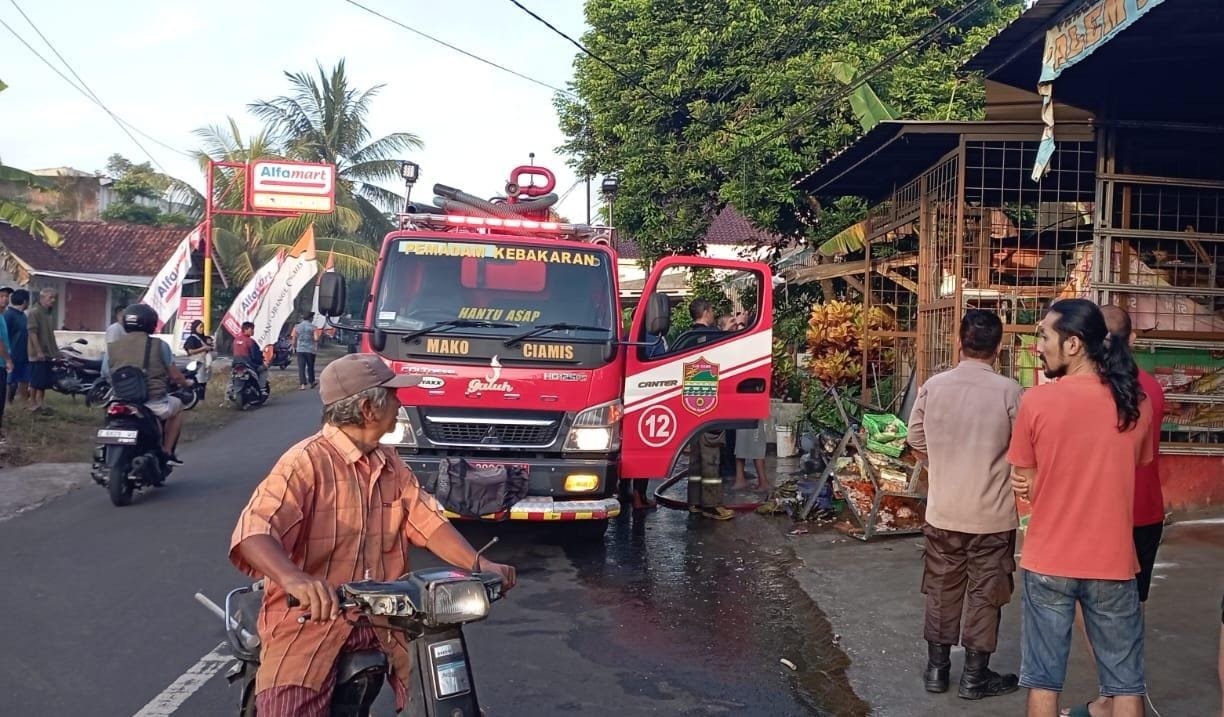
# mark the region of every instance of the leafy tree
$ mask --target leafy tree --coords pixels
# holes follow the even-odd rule
[[[154,170],[149,161],[136,164],[119,154],[112,154],[107,160],[106,171],[115,179],[111,187],[118,197],[102,213],[102,218],[111,221],[121,221],[143,225],[192,227],[198,219],[177,212],[165,212],[158,204],[168,198],[171,189],[181,186],[181,182]]]
[[[870,68],[964,6],[962,0],[730,0],[716,4],[694,0],[587,0],[585,46],[617,67],[618,73],[590,56],[577,56],[572,88],[580,100],[558,96],[555,101],[572,166],[583,176],[618,171],[621,180],[614,223],[638,242],[647,261],[669,253],[698,253],[706,227],[718,210],[729,202],[758,226],[784,237],[811,237],[822,224],[817,209],[792,184],[849,143],[862,128],[864,117],[892,108],[903,117],[919,119],[966,119],[977,115],[984,97],[981,85],[956,80],[955,70],[1020,9],[1020,0],[990,0],[945,29],[930,45],[905,55],[871,80],[872,93],[827,103],[824,99],[845,90],[846,79]]]

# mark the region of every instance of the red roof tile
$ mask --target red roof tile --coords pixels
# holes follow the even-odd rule
[[[714,217],[703,240],[707,246],[715,245],[728,246],[753,246],[773,244],[780,238],[768,232],[756,228],[743,216],[731,206],[727,205]],[[636,244],[630,241],[624,241],[619,248],[619,257],[626,259],[640,259],[640,253]]]
[[[190,230],[176,227],[158,227],[112,222],[90,221],[49,221],[49,225],[61,234],[63,243],[56,249],[7,224],[0,224],[0,243],[35,271],[53,271],[142,276],[154,276],[169,259],[177,246]]]

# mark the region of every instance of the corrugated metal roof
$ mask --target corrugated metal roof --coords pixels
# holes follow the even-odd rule
[[[887,121],[880,123],[854,143],[820,167],[797,182],[795,186],[809,194],[821,196],[860,196],[872,201],[880,199],[916,177],[941,157],[958,146],[961,135],[970,134],[997,137],[1001,139],[1037,139],[1040,135],[1040,123],[997,121]]]
[[[1036,42],[1039,46],[1037,52],[1040,58],[1045,31],[1055,17],[1065,10],[1077,0],[1039,0],[1034,5],[1025,11],[1014,21],[1005,27],[962,67],[963,72],[980,72],[989,78],[1001,68],[1027,50]],[[1033,69],[1035,75],[1040,73],[1040,66]]]

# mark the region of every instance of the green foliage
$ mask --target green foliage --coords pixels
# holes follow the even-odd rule
[[[106,170],[114,180],[112,187],[118,197],[102,213],[102,218],[108,221],[119,221],[143,225],[192,227],[199,220],[178,212],[165,212],[156,205],[159,201],[167,199],[172,187],[179,187],[182,182],[154,170],[149,162],[134,163],[116,152],[107,159]]]
[[[54,248],[62,243],[61,235],[43,221],[42,215],[32,211],[22,204],[15,201],[0,199],[0,220],[25,231]],[[0,164],[0,181],[17,183],[39,191],[52,188],[55,186],[43,178],[22,170]],[[0,80],[0,92],[8,86]]]
[[[587,0],[585,44],[597,55],[610,59],[629,76],[629,81],[584,54],[576,58],[572,88],[581,100],[556,97],[559,124],[567,139],[561,148],[581,176],[618,171],[621,181],[613,222],[637,242],[647,260],[674,253],[699,253],[708,224],[720,208],[731,203],[756,225],[785,237],[810,237],[826,225],[792,183],[851,142],[861,128],[850,99],[821,106],[822,99],[845,89],[838,70],[870,68],[963,5],[962,0],[730,0],[713,4],[694,0]],[[964,119],[978,117],[984,88],[955,79],[954,71],[1019,10],[1020,0],[989,0],[926,48],[906,55],[870,83],[880,107],[894,108],[900,116],[917,119]]]

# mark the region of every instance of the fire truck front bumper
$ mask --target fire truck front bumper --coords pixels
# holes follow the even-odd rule
[[[481,458],[469,458],[470,463],[480,466],[500,463],[520,466],[528,470],[530,483],[528,495],[502,512],[479,516],[482,521],[536,521],[540,522],[606,520],[618,516],[622,510],[617,494],[619,479],[618,464],[614,461],[594,459],[535,459],[494,461]],[[409,467],[418,475],[431,475],[437,472],[440,460],[438,456],[412,454],[402,456]],[[573,491],[574,483],[583,481],[594,486],[588,490]],[[452,519],[471,519],[470,515],[464,517],[447,510],[446,515]]]

